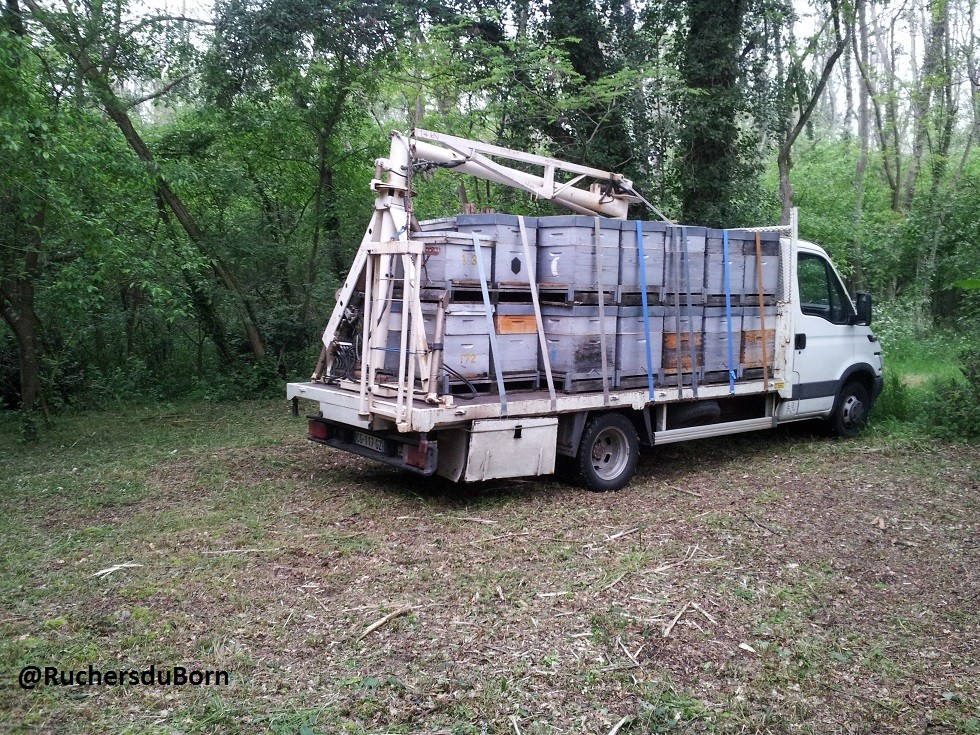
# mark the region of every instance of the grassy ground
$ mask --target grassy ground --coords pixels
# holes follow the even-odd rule
[[[620,494],[596,495],[549,480],[457,487],[410,477],[304,441],[305,424],[287,416],[282,401],[135,409],[62,418],[36,449],[18,446],[15,422],[0,423],[0,718],[12,732],[141,733],[607,733],[625,718],[621,733],[980,733],[980,546],[980,449],[873,433],[855,441],[839,442],[790,430],[662,448],[645,455],[634,483]],[[231,671],[230,687],[18,687],[15,678],[23,665],[87,668],[108,669],[171,665]],[[98,578],[94,573],[120,563],[137,564]],[[366,635],[369,626],[392,612],[402,613]]]
[[[959,353],[964,344],[944,336],[927,341],[916,339],[899,339],[886,346],[886,369],[898,375],[901,382],[911,388],[923,387],[931,379],[963,379],[959,366]]]

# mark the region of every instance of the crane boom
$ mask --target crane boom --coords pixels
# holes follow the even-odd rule
[[[411,135],[410,148],[412,158],[417,162],[425,161],[448,166],[467,174],[526,191],[542,198],[551,200],[581,214],[593,215],[598,214],[617,219],[626,219],[628,204],[640,201],[632,192],[633,182],[619,174],[454,136],[416,128]],[[543,171],[540,176],[500,164],[492,158],[500,158],[540,167]],[[557,171],[573,174],[575,178],[565,182],[556,181]],[[582,189],[575,185],[586,179],[594,180],[589,189]]]

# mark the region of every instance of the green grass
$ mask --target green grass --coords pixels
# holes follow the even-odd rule
[[[180,403],[127,406],[105,411],[75,412],[57,415],[51,424],[42,430],[40,441],[32,445],[20,445],[20,418],[16,412],[0,412],[0,458],[8,469],[7,478],[23,470],[36,467],[41,460],[48,470],[62,470],[73,474],[80,469],[104,468],[109,470],[138,469],[150,466],[169,455],[201,452],[213,448],[268,445],[295,431],[295,422],[291,422],[285,401],[245,401],[237,403]],[[281,412],[271,408],[276,404],[282,405]]]
[[[884,354],[884,389],[871,415],[871,429],[874,435],[905,440],[931,436],[949,440],[972,441],[980,437],[980,427],[974,425],[980,416],[972,407],[980,386],[971,385],[970,370],[966,350],[977,348],[980,338],[977,334],[956,334],[940,330],[924,336],[914,335],[907,321],[886,314],[885,322],[878,330]]]
[[[950,694],[930,710],[954,732],[975,733],[974,678],[955,655],[944,669],[917,654],[970,629],[976,616],[968,602],[949,593],[961,583],[940,573],[914,580],[879,574],[888,567],[912,574],[911,554],[927,564],[940,549],[943,568],[960,569],[969,557],[966,528],[976,504],[960,491],[976,462],[973,450],[873,436],[842,443],[786,432],[737,437],[728,442],[665,446],[645,458],[635,483],[621,493],[591,495],[554,481],[456,486],[411,477],[303,441],[305,422],[288,416],[284,400],[236,404],[183,404],[61,415],[36,446],[21,445],[16,417],[0,417],[0,674],[6,683],[27,663],[71,667],[182,663],[232,671],[230,690],[130,691],[0,687],[0,706],[14,733],[282,733],[291,735],[444,732],[512,734],[512,714],[523,733],[607,732],[626,715],[622,733],[824,732],[837,709],[870,732],[878,721],[896,730],[925,711],[895,698],[906,689]],[[363,640],[357,638],[370,624],[407,603],[416,607]],[[98,579],[93,573],[123,561],[140,564]],[[663,628],[690,601],[708,613],[689,608],[666,638]],[[696,488],[700,496],[672,494],[664,484]],[[853,604],[871,606],[859,617],[846,613]],[[854,687],[874,703],[848,697]],[[942,620],[918,613],[942,609]]]
[[[939,333],[927,338],[917,339],[909,337],[890,340],[886,337],[882,338],[886,371],[895,373],[908,387],[917,388],[934,379],[962,380],[963,375],[959,366],[960,352],[965,345],[961,337]]]
[[[151,493],[151,473],[170,462],[275,445],[297,427],[289,423],[284,402],[278,412],[269,401],[234,404],[177,405],[126,407],[118,410],[59,415],[35,445],[21,444],[18,416],[0,415],[0,496],[7,511],[0,515],[0,598],[9,602],[10,621],[0,624],[6,643],[0,646],[0,663],[5,675],[23,665],[49,661],[67,667],[132,660],[182,660],[187,654],[168,641],[193,613],[181,610],[165,615],[146,606],[149,602],[203,576],[192,555],[175,555],[165,562],[162,574],[134,574],[124,569],[103,579],[93,578],[92,571],[139,557],[153,558],[153,550],[195,535],[204,527],[211,540],[269,512],[270,504],[254,505],[262,493],[229,492],[203,513],[189,515],[185,510],[147,509],[160,499]],[[107,593],[112,602],[106,609],[80,609],[78,599],[98,600]],[[40,701],[66,701],[62,690],[36,692]],[[204,703],[201,718],[208,722],[219,714]],[[33,635],[20,632],[28,619],[38,625]],[[220,485],[220,474],[204,479],[203,486]],[[30,727],[37,713],[27,712],[23,724]],[[214,567],[236,562],[221,559]],[[53,709],[64,711],[64,704],[52,704]]]

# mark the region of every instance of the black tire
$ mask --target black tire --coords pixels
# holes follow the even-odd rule
[[[871,405],[870,395],[867,389],[861,382],[849,382],[844,387],[837,398],[833,412],[828,420],[833,434],[842,438],[853,438],[861,432],[866,424]]]
[[[669,406],[667,416],[667,428],[670,429],[691,427],[714,422],[720,417],[721,411],[718,401],[708,400],[704,400],[693,403],[682,403]]]
[[[583,433],[576,462],[580,481],[588,489],[594,492],[607,492],[619,490],[627,484],[633,476],[638,462],[639,442],[635,427],[627,417],[618,413],[600,413],[590,420]]]

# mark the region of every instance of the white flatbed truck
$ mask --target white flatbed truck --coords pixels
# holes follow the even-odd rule
[[[542,320],[541,293],[531,278],[528,284],[544,384],[507,386],[500,377],[490,390],[463,396],[440,383],[445,305],[435,315],[423,313],[423,263],[435,240],[421,230],[412,213],[411,178],[415,170],[442,166],[515,187],[601,219],[625,220],[628,203],[639,201],[631,183],[620,175],[429,131],[415,130],[409,136],[393,132],[390,157],[378,160],[372,187],[377,196],[373,216],[325,331],[320,359],[310,381],[287,384],[287,394],[297,414],[300,399],[317,405],[308,422],[309,439],[413,472],[465,482],[551,474],[562,463],[589,489],[603,491],[623,488],[634,474],[640,447],[767,429],[786,422],[823,418],[840,437],[858,433],[882,387],[882,350],[871,329],[871,300],[863,293],[853,303],[825,250],[797,238],[796,212],[789,227],[754,228],[778,235],[779,282],[766,326],[759,277],[763,343],[768,330],[774,333],[769,356],[763,346],[762,369],[712,384],[684,378],[680,367],[671,383],[652,367],[646,383],[622,388],[610,379],[614,367],[605,362],[607,334],[601,334],[603,359],[593,391],[566,393],[555,387]],[[490,324],[491,350],[497,353],[483,252],[485,243],[474,237],[471,251],[479,273],[479,286]],[[523,255],[533,260],[524,220],[520,220]],[[600,281],[597,297],[600,316],[608,293]],[[730,299],[726,290],[729,345],[732,338]],[[518,162],[520,169],[504,166],[499,159]],[[451,243],[456,235],[442,233],[442,243]],[[649,310],[644,288],[642,309],[645,317]],[[588,190],[577,186],[583,180],[593,180]]]

